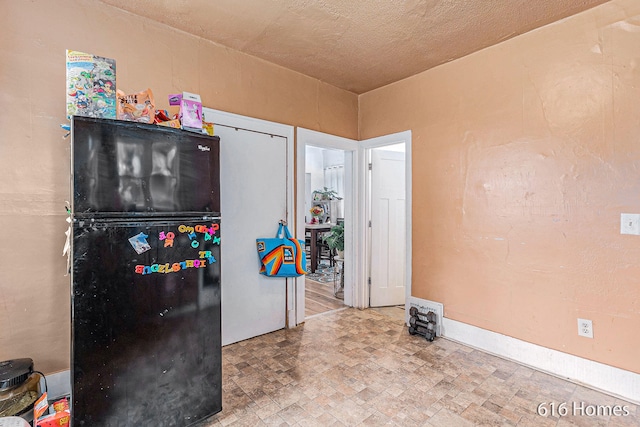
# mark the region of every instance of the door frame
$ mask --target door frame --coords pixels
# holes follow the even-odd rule
[[[214,122],[214,135],[215,133],[215,125],[221,125],[249,131],[282,137],[287,140],[287,156],[286,163],[287,167],[286,176],[286,218],[284,218],[288,224],[294,224],[294,189],[295,185],[294,164],[294,148],[295,134],[293,126],[268,121],[209,108],[203,106],[203,116],[207,122]],[[296,308],[296,297],[295,299],[296,280],[290,278],[286,278],[286,305],[285,328],[293,327],[297,324],[295,316]],[[256,263],[256,275],[260,266]],[[221,214],[223,222],[225,213],[223,211]],[[226,213],[227,216],[232,213]],[[268,168],[267,164],[264,168]]]
[[[368,282],[371,258],[370,247],[370,236],[368,224],[370,217],[369,207],[370,203],[370,183],[368,171],[370,149],[403,143],[405,143],[405,180],[406,202],[406,253],[405,270],[406,274],[405,307],[405,321],[408,321],[409,302],[411,294],[412,271],[412,164],[411,141],[412,137],[411,130],[405,131],[359,141],[360,150],[358,162],[363,173],[359,174],[358,192],[361,196],[358,201],[358,212],[362,213],[358,235],[358,245],[363,263],[359,274],[363,279],[364,286],[361,292],[362,300],[358,301],[358,307],[369,308],[370,286]]]
[[[360,253],[357,247],[357,232],[360,228],[361,215],[358,215],[358,177],[360,176],[359,147],[358,141],[299,127],[295,129],[297,138],[296,145],[296,236],[304,236],[305,214],[305,179],[306,149],[307,145],[321,148],[341,150],[345,152],[345,203],[344,207],[345,217],[345,223],[354,224],[351,228],[351,233],[345,233],[345,283],[344,302],[346,306],[353,306],[365,308],[356,304],[361,287],[362,279],[357,273],[362,270],[359,266],[362,257],[355,255]],[[305,281],[304,276],[296,279],[296,319],[298,324],[303,323],[305,318]]]

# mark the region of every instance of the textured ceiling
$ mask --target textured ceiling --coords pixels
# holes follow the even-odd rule
[[[362,93],[402,79],[603,3],[609,0],[158,0],[154,1],[100,0],[105,3],[263,59],[355,93]]]

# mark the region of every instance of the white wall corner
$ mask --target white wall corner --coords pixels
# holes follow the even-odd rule
[[[528,366],[533,368],[595,389],[631,402],[635,404],[640,404],[640,374],[618,368],[530,343],[444,317],[442,325],[442,336],[446,338]]]

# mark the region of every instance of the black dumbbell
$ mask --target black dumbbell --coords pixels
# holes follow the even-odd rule
[[[415,307],[411,307],[409,315],[413,317],[417,317],[421,316],[426,319],[427,322],[435,322],[437,317],[435,313],[431,311],[427,313],[423,313],[418,311],[419,310]]]
[[[429,329],[435,329],[435,322],[428,321],[424,321],[419,318],[415,317],[410,317],[409,321],[410,325],[415,327],[420,326]]]
[[[425,337],[428,341],[433,341],[435,336],[435,330],[431,330],[427,328],[420,326],[410,326],[408,330],[411,335],[415,335],[418,334]]]

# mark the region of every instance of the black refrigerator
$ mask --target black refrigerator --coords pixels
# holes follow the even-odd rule
[[[161,126],[105,119],[73,117],[72,121],[71,288],[71,391],[72,426],[81,426],[189,426],[221,410],[221,311],[219,138]]]

